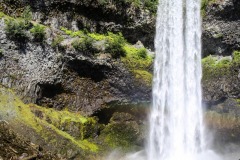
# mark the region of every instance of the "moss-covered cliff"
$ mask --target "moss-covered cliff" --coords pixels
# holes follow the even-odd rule
[[[146,129],[147,114],[151,97],[151,89],[154,53],[152,52],[154,39],[156,10],[157,0],[87,0],[81,1],[65,0],[61,1],[57,0],[1,0],[0,6],[0,120],[8,122],[7,127],[24,137],[23,144],[15,148],[11,146],[12,142],[4,150],[0,148],[0,158],[6,159],[28,155],[38,159],[99,159],[112,150],[119,149],[124,152],[135,149],[139,150],[143,146]],[[228,137],[222,141],[239,141],[238,133],[239,119],[240,80],[239,35],[239,2],[235,0],[209,0],[202,3],[203,21],[203,99],[207,107],[211,111],[206,114],[206,121],[210,127],[219,132],[218,137],[224,136]],[[0,134],[6,135],[5,128],[0,125]],[[41,146],[37,149],[32,147],[30,142]],[[30,150],[21,150],[22,146],[27,146]],[[6,142],[0,137],[0,142]],[[6,151],[12,154],[5,155]],[[13,151],[17,150],[18,154]]]
[[[86,29],[78,30],[72,30],[61,26],[55,27],[47,25],[38,21],[32,20],[33,14],[30,7],[25,7],[21,10],[21,2],[14,4],[6,8],[8,9],[15,7],[20,9],[14,14],[8,14],[5,7],[0,14],[1,21],[0,38],[1,42],[0,59],[0,79],[1,84],[0,95],[0,116],[1,120],[6,121],[14,131],[24,136],[25,139],[37,144],[43,148],[43,154],[47,156],[47,151],[51,152],[50,157],[73,159],[98,159],[108,153],[115,148],[119,148],[125,151],[141,147],[144,141],[144,131],[143,123],[144,119],[140,119],[136,114],[139,111],[133,111],[136,106],[128,106],[129,103],[136,103],[149,101],[150,98],[152,71],[151,67],[153,56],[139,41],[136,45],[131,44],[123,37],[122,33],[117,33],[107,32],[103,34],[92,32]],[[19,151],[19,154],[10,155],[10,159],[14,156],[18,158],[28,151]],[[34,158],[41,159],[41,152],[37,150],[34,153]],[[9,4],[11,2],[4,1],[1,5]],[[126,139],[118,139],[127,135]],[[7,159],[8,156],[3,155],[2,158]],[[127,126],[128,130],[121,130]],[[124,110],[120,104],[125,105]],[[103,117],[107,112],[107,118]],[[141,110],[146,112],[144,108]]]

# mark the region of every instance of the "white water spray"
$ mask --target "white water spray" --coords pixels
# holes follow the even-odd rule
[[[203,119],[201,101],[201,76],[202,72],[201,65],[201,25],[200,6],[201,0],[159,0],[155,42],[156,55],[155,60],[155,66],[153,88],[153,106],[150,117],[150,134],[147,152],[148,160],[202,160],[204,155],[209,153],[206,147],[206,142],[204,132]],[[212,160],[209,156],[207,159]]]

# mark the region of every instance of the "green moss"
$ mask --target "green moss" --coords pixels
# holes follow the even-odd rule
[[[216,2],[218,0],[202,0],[201,3],[201,12],[202,16],[205,16],[206,14],[206,9],[208,5],[212,5],[211,4]]]
[[[94,39],[86,35],[82,37],[82,38],[74,40],[72,43],[72,46],[77,50],[85,53],[89,53],[88,54],[97,52],[97,51],[94,47],[93,45],[94,41]]]
[[[220,59],[219,59],[216,57],[209,55],[211,56],[205,57],[207,58],[202,59],[203,71],[203,80],[208,80],[214,78],[216,78],[223,75],[224,76],[229,76],[231,73],[231,68],[233,64],[232,59],[228,57],[224,57]]]
[[[60,35],[59,35],[57,36],[53,39],[51,46],[54,48],[57,47],[60,47],[61,42],[64,40],[64,37]]]
[[[152,82],[153,76],[150,72],[143,70],[133,70],[133,72],[135,76],[136,79],[139,79],[145,81],[143,82],[149,86],[151,86]]]
[[[86,139],[77,139],[66,132],[62,131],[59,127],[64,123],[77,122],[84,125],[88,122],[88,119],[82,116],[78,113],[72,113],[66,110],[62,111],[57,111],[53,109],[45,108],[32,104],[25,104],[18,98],[16,96],[12,91],[1,86],[0,89],[0,104],[1,116],[5,117],[5,119],[15,120],[22,123],[30,128],[34,129],[39,135],[47,141],[49,138],[53,137],[54,134],[68,140],[73,144],[84,150],[93,152],[97,152],[98,148],[95,144],[91,143]],[[90,121],[92,122],[92,118]]]
[[[117,58],[122,57],[126,55],[126,53],[123,47],[125,45],[126,41],[122,35],[121,33],[115,34],[114,34],[110,32],[108,32],[108,34],[106,38],[106,48],[105,50],[106,52],[111,54],[113,58]]]
[[[5,22],[6,24],[5,28],[4,28],[6,33],[10,39],[15,40],[21,41],[22,40],[26,40],[28,38],[27,34],[27,30],[28,26],[25,22],[24,20],[11,19],[7,19]]]
[[[107,36],[103,34],[93,33],[88,33],[88,36],[92,38],[97,41],[106,40],[106,38]]]
[[[60,29],[66,33],[68,35],[72,37],[81,37],[85,35],[84,31],[78,30],[80,31],[74,31],[66,29],[68,28],[61,27]]]
[[[124,150],[128,151],[133,148],[137,146],[134,145],[136,145],[139,139],[140,133],[138,124],[134,121],[129,120],[127,121],[122,120],[118,121],[111,121],[105,128],[101,134],[105,136],[104,141],[107,144],[113,148],[119,148],[119,147]],[[117,113],[120,114],[122,113]],[[124,118],[123,116],[122,118]]]
[[[137,48],[131,45],[126,45],[125,44],[124,49],[126,53],[126,56],[121,58],[122,61],[127,67],[135,76],[138,80],[142,81],[146,84],[150,86],[152,82],[152,75],[149,71],[150,68],[153,62],[153,57],[148,55],[147,56],[147,52],[145,48]]]
[[[72,42],[72,46],[77,50],[84,52],[93,53],[98,52],[97,49],[94,48],[94,44],[95,42],[104,40],[104,45],[103,43],[105,49],[104,52],[109,53],[111,54],[113,58],[118,58],[122,56],[125,56],[125,51],[123,48],[123,47],[126,43],[126,41],[122,35],[121,33],[115,34],[111,32],[109,32],[106,34],[90,33],[86,33],[88,32],[80,30],[78,31],[72,31],[65,28],[61,27],[61,30],[65,32],[66,34],[71,36],[72,37],[77,37],[80,39],[77,39]]]
[[[37,24],[31,29],[30,30],[30,31],[34,37],[34,40],[38,42],[42,42],[45,38],[45,26]]]
[[[240,63],[240,51],[234,51],[233,54],[233,63],[237,65],[239,65]]]
[[[13,17],[9,16],[2,12],[0,12],[0,18],[9,19],[13,19]]]

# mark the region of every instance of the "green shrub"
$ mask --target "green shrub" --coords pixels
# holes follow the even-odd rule
[[[231,73],[232,61],[230,57],[223,57],[220,59],[217,57],[210,55],[202,59],[203,77],[203,81],[206,80],[208,80],[214,78],[218,78],[220,76],[229,76]]]
[[[84,36],[83,38],[77,39],[72,42],[72,45],[76,50],[81,51],[87,53],[92,53],[96,51],[94,47],[93,46],[94,39],[88,36]]]
[[[206,12],[206,10],[207,6],[215,2],[217,0],[201,0],[201,12],[202,16],[205,16]]]
[[[45,27],[38,24],[34,26],[30,31],[33,35],[34,36],[34,40],[38,42],[42,42],[45,38]]]
[[[7,35],[10,39],[19,40],[26,40],[28,38],[27,33],[27,26],[26,26],[24,21],[22,20],[6,20],[6,22],[5,31]]]
[[[80,31],[74,31],[66,29],[68,28],[61,27],[60,29],[63,31],[68,35],[72,37],[79,37],[84,36],[84,31],[78,30]]]
[[[233,62],[236,64],[240,64],[240,51],[234,51],[233,54]]]
[[[24,10],[21,16],[22,17],[25,24],[26,28],[30,28],[32,24],[31,23],[32,18],[32,14],[30,6],[27,6]]]
[[[31,21],[32,19],[32,14],[30,6],[27,6],[24,10],[21,17],[27,21]]]
[[[64,40],[64,37],[59,35],[58,36],[54,38],[51,45],[53,48],[60,47],[60,43]]]
[[[221,68],[226,67],[224,68],[230,67],[230,66],[232,62],[232,60],[228,57],[224,57],[218,61],[215,65],[217,66],[215,67]]]
[[[114,34],[109,32],[106,41],[107,39],[106,46],[106,50],[105,48],[106,52],[107,52],[111,54],[113,58],[119,58],[120,56],[124,56],[126,55],[125,51],[123,47],[126,42],[126,41],[122,35],[121,33],[117,34]]]
[[[144,0],[144,7],[148,9],[150,12],[155,13],[157,12],[158,0]]]
[[[150,71],[151,66],[153,62],[153,57],[147,54],[147,50],[143,47],[144,48],[137,48],[131,45],[124,45],[124,49],[126,53],[126,55],[125,57],[121,57],[121,60],[126,66],[134,75],[137,81],[144,84],[148,86],[151,86],[152,78],[152,74]]]
[[[142,47],[143,48],[137,48],[131,45],[124,45],[124,47],[123,47],[127,55],[127,57],[131,57],[132,58],[141,60],[143,59],[147,59],[149,58],[147,52],[146,48]]]
[[[147,58],[147,50],[144,48],[140,48],[139,50],[138,48],[137,54],[139,57],[144,59]]]
[[[88,36],[92,38],[97,41],[105,40],[106,39],[106,35],[102,34],[94,33],[88,33]]]

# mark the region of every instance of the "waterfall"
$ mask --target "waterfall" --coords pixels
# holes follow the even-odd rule
[[[156,29],[155,46],[156,54],[154,67],[153,94],[153,104],[150,116],[150,126],[149,141],[147,149],[147,154],[148,160],[201,160],[200,155],[206,151],[206,142],[204,132],[201,98],[201,78],[202,74],[201,63],[201,25],[200,6],[201,0],[160,0],[159,2]]]

